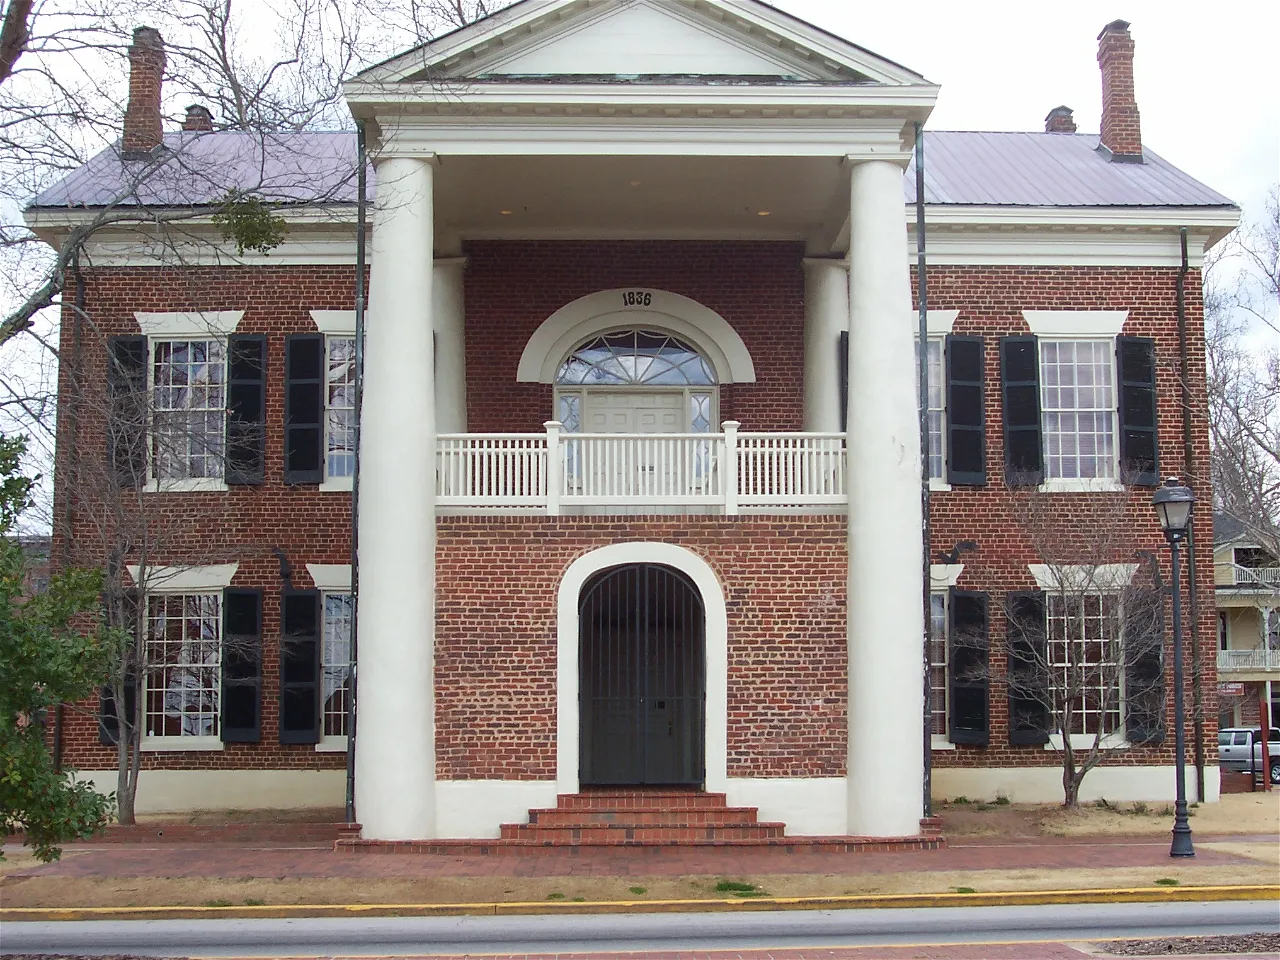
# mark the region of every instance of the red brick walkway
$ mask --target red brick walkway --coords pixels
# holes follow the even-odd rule
[[[517,877],[573,876],[821,874],[833,873],[870,874],[955,870],[1154,867],[1170,864],[1166,838],[1104,838],[1044,839],[1021,843],[987,839],[953,843],[944,850],[895,853],[847,854],[805,850],[710,848],[557,848],[532,855],[426,854],[382,854],[338,855],[325,845],[171,844],[146,845],[133,843],[70,845],[63,860],[10,872],[14,876],[149,877],[413,878],[506,876]],[[1194,863],[1205,866],[1246,864],[1258,862],[1200,846]]]

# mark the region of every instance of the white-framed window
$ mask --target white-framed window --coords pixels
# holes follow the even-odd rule
[[[1092,737],[1100,731],[1105,736],[1122,732],[1123,671],[1121,663],[1120,595],[1099,592],[1067,595],[1050,593],[1045,596],[1048,662],[1053,703],[1062,703],[1065,697],[1074,694],[1071,734]]]
[[[150,442],[150,464],[152,480],[162,484],[177,481],[208,480],[221,481],[224,475],[227,365],[225,340],[213,337],[172,339],[153,337],[150,341],[149,385],[152,398],[153,420]]]
[[[142,742],[144,748],[165,741],[203,741],[207,744],[220,743],[220,715],[222,628],[222,596],[220,592],[154,593],[147,595],[144,696]]]
[[[933,738],[947,739],[949,735],[948,633],[949,629],[948,604],[948,594],[944,592],[933,592],[930,597],[930,641],[929,645],[931,734]]]
[[[1040,339],[1041,406],[1046,480],[1093,480],[1114,481],[1117,476],[1117,415],[1114,339]]]
[[[946,427],[946,393],[945,336],[930,336],[927,340],[927,383],[928,477],[936,485],[945,481],[946,467],[945,449]],[[919,339],[916,343],[916,376],[914,382],[919,385]]]
[[[350,667],[350,648],[353,618],[353,605],[351,592],[325,591],[322,598],[321,738],[321,745],[344,746],[346,741],[351,672]]]
[[[326,479],[351,478],[354,472],[355,458],[355,337],[331,334],[326,336],[325,367],[325,459]]]

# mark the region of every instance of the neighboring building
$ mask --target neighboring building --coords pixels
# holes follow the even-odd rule
[[[1220,727],[1257,726],[1260,722],[1260,703],[1270,703],[1271,725],[1275,727],[1280,696],[1280,674],[1280,560],[1250,537],[1245,526],[1226,513],[1214,517],[1214,578],[1218,625],[1218,665],[1220,704]]]
[[[939,90],[919,74],[754,0],[632,3],[527,0],[358,75],[345,89],[353,115],[368,124],[376,175],[360,460],[357,811],[367,838],[484,837],[590,785],[676,784],[721,793],[796,834],[917,835],[923,802],[924,728],[921,494],[915,375],[913,124],[927,120]],[[83,304],[110,345],[87,339],[77,360],[119,396],[136,387],[154,408],[150,441],[120,418],[109,446],[89,421],[60,447],[61,498],[75,457],[98,453],[174,531],[147,589],[155,667],[147,678],[142,809],[341,803],[352,620],[350,538],[353,449],[355,135],[215,133],[198,107],[181,133],[160,131],[161,38],[138,31],[124,140],[36,199],[28,222],[53,243],[108,204],[196,214],[173,229],[104,226],[85,247]],[[1050,112],[1045,132],[926,134],[932,605],[931,688],[933,794],[1060,799],[1060,732],[1007,692],[1001,648],[1008,596],[1046,632],[1072,618],[1045,597],[1036,547],[1011,518],[1010,482],[1037,487],[1067,514],[1106,492],[1128,492],[1131,536],[1113,564],[1117,583],[1134,575],[1140,551],[1169,557],[1149,502],[1159,475],[1209,476],[1200,259],[1239,219],[1233,204],[1164,161],[1141,142],[1128,25],[1115,21],[1099,37],[1105,108],[1101,136],[1077,132],[1066,107]],[[1108,759],[1086,779],[1085,796],[1168,800],[1173,790],[1172,698],[1158,655],[1150,665],[1163,691],[1149,724],[1125,700],[1088,699],[1073,740],[1104,728]],[[281,201],[290,229],[279,248],[237,256],[199,206],[246,187]],[[67,730],[67,759],[105,778],[114,760],[90,720]],[[1099,592],[1090,632],[1060,649],[1106,655],[1111,593]],[[1211,515],[1196,517],[1201,591],[1211,593]],[[955,669],[956,632],[976,639],[982,671]],[[1207,799],[1217,797],[1216,725],[1207,723]],[[93,518],[73,504],[70,538],[84,548]],[[1203,643],[1209,714],[1216,718],[1216,660]],[[1190,413],[1179,400],[1180,352],[1190,372]],[[1178,341],[1179,278],[1185,282],[1186,341]],[[1210,638],[1216,613],[1204,604],[1197,628]]]

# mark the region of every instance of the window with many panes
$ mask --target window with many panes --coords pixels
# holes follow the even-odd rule
[[[1041,405],[1044,436],[1044,457],[1045,477],[1052,479],[1114,479],[1116,475],[1116,398],[1114,372],[1115,343],[1112,339],[1094,340],[1040,340]]]
[[[355,337],[329,336],[326,341],[325,406],[325,428],[326,474],[329,479],[350,477],[354,474],[355,453]]]
[[[1070,696],[1072,704],[1072,734],[1112,734],[1121,728],[1120,601],[1116,595],[1098,593],[1081,595],[1047,594],[1046,601],[1048,663],[1053,703],[1061,704]]]
[[[941,737],[948,737],[948,679],[947,672],[948,624],[947,593],[932,593],[930,599],[930,613],[931,617],[929,646],[931,735]]]
[[[166,481],[205,478],[221,479],[224,475],[224,445],[226,410],[226,353],[224,341],[216,339],[152,340],[151,347],[151,383],[154,417],[151,448],[151,472],[157,480]]]
[[[945,477],[946,380],[944,338],[934,337],[927,340],[927,404],[928,456],[929,478],[937,480]],[[915,384],[919,383],[919,356],[917,339],[916,358],[917,362]]]
[[[151,594],[147,599],[146,670],[143,727],[143,737],[194,737],[215,738],[220,735],[220,709],[222,630],[221,593]]]
[[[326,592],[323,596],[323,612],[321,693],[322,701],[321,738],[346,737],[350,687],[350,651],[353,611],[352,594],[343,592]]]

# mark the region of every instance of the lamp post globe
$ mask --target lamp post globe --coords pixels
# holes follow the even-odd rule
[[[1187,809],[1185,774],[1185,726],[1181,602],[1181,583],[1180,546],[1189,531],[1196,497],[1177,477],[1166,479],[1164,485],[1156,491],[1153,501],[1163,532],[1170,545],[1172,566],[1172,594],[1174,662],[1175,740],[1175,769],[1176,785],[1175,816],[1170,853],[1171,857],[1195,857]]]

